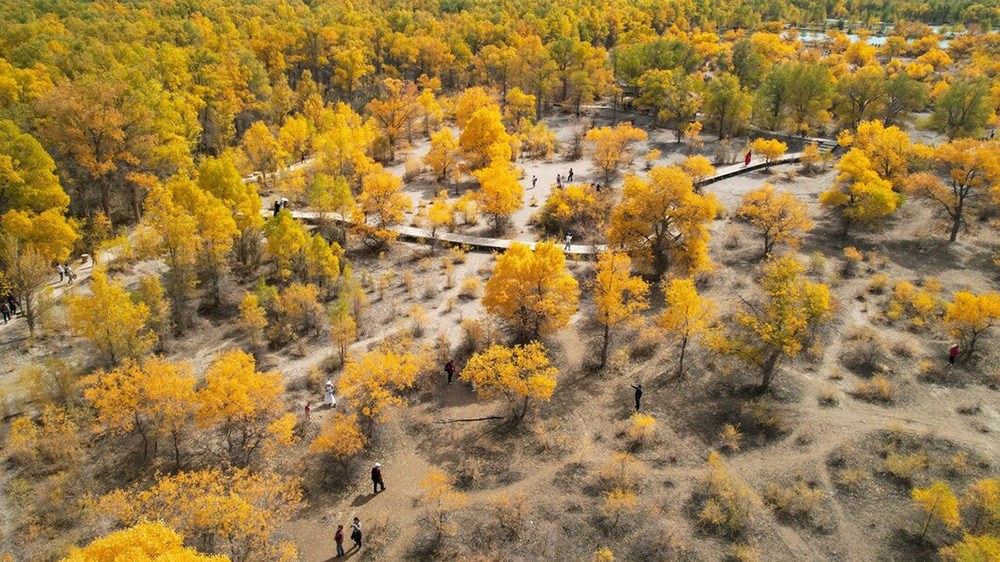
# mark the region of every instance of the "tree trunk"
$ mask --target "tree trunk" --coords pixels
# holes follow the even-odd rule
[[[686,346],[688,342],[688,338],[686,335],[682,340],[677,375],[675,375],[679,378],[683,376],[684,370],[684,362],[686,350]]]
[[[960,198],[954,215],[952,228],[950,234],[949,242],[956,242],[962,221],[963,211],[963,207],[964,201]]]
[[[762,368],[763,374],[762,382],[758,391],[761,393],[765,392],[768,388],[773,379],[777,364],[780,357],[780,350],[774,350],[765,362]]]
[[[609,347],[610,337],[610,328],[608,324],[605,324],[604,331],[604,336],[602,348],[601,357],[600,367],[603,369],[606,365],[607,355]]]

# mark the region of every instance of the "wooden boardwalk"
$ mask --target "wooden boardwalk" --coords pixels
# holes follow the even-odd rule
[[[538,242],[494,238],[447,232],[437,232],[432,236],[431,229],[399,225],[390,227],[391,230],[399,234],[400,238],[416,242],[427,243],[433,240],[485,251],[504,251],[516,242],[532,245]],[[753,162],[749,165],[737,164],[719,168],[715,175],[703,181],[703,186],[719,181],[772,166],[782,164],[794,163],[800,161],[801,153],[793,153],[785,156],[771,163]],[[565,251],[568,255],[589,256],[602,252],[606,246],[602,244],[594,245],[572,244]],[[309,222],[313,222],[322,218],[322,213],[314,211],[291,210],[292,216],[297,219]],[[261,212],[269,216],[273,211],[265,207]],[[555,240],[562,247],[562,241]]]

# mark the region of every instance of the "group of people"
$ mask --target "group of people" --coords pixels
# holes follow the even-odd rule
[[[352,530],[351,531],[350,537],[354,544],[353,550],[360,550],[362,543],[362,533],[360,520],[358,517],[354,517],[351,526]],[[335,535],[335,539],[337,555],[338,558],[344,556],[345,552],[343,544],[344,542],[344,526],[339,524]]]
[[[57,262],[57,271],[59,275],[59,284],[66,280],[68,284],[72,284],[75,279],[77,278],[77,274],[73,271],[68,262],[65,262],[61,264]]]
[[[574,176],[574,172],[572,168],[570,168],[566,177],[566,183],[572,183]],[[561,174],[557,174],[556,179],[556,184],[559,189],[562,189],[563,185],[563,177]],[[534,186],[534,178],[533,180],[533,188]]]
[[[282,209],[288,209],[288,198],[281,198],[279,199],[275,199],[273,206],[273,216],[276,217]]]
[[[0,299],[0,313],[1,314],[5,325],[14,317],[18,310],[18,305],[17,300],[12,295],[8,295],[6,298]]]

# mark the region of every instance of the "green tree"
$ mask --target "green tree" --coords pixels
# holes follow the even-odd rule
[[[705,110],[709,118],[715,121],[719,140],[730,136],[745,126],[750,115],[752,107],[752,98],[736,76],[731,74],[723,74],[710,81],[708,85],[705,101]]]

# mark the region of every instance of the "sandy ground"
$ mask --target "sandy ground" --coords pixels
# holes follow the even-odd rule
[[[364,457],[350,475],[337,475],[337,485],[306,481],[308,508],[280,532],[298,544],[303,562],[327,562],[333,560],[335,526],[357,515],[364,522],[384,522],[389,537],[369,537],[385,543],[377,559],[366,549],[351,559],[401,560],[414,555],[414,545],[426,533],[424,508],[418,502],[421,480],[434,467],[456,475],[472,457],[485,463],[481,476],[466,487],[469,517],[485,516],[490,498],[526,494],[530,507],[527,536],[538,538],[538,551],[511,553],[510,560],[587,560],[598,546],[611,546],[620,560],[639,560],[639,543],[657,538],[648,525],[667,528],[696,560],[727,560],[729,542],[695,525],[697,508],[693,503],[709,452],[720,449],[719,433],[726,423],[747,423],[740,410],[753,374],[720,375],[706,354],[696,350],[686,378],[673,377],[674,350],[662,344],[650,358],[627,360],[620,352],[606,373],[596,374],[586,367],[598,346],[598,333],[588,321],[593,306],[587,291],[570,327],[548,342],[561,373],[553,399],[520,432],[504,433],[495,422],[437,423],[503,413],[501,401],[479,402],[465,384],[446,385],[442,373],[410,400],[411,406],[384,429],[384,444]],[[786,429],[775,435],[756,434],[747,427],[744,448],[725,457],[728,468],[761,495],[771,482],[787,482],[802,474],[823,490],[823,525],[815,526],[782,518],[763,507],[750,539],[761,547],[763,561],[828,561],[935,560],[930,546],[914,546],[905,533],[915,521],[906,488],[876,471],[860,493],[838,487],[839,467],[831,460],[850,448],[861,462],[878,465],[877,433],[893,422],[950,452],[966,449],[995,467],[1000,461],[1000,392],[982,382],[990,359],[941,381],[923,380],[917,367],[922,358],[942,362],[948,343],[937,330],[913,330],[883,322],[880,313],[888,296],[867,293],[869,270],[854,277],[838,275],[846,245],[882,257],[878,271],[896,280],[922,281],[931,276],[943,283],[945,296],[958,289],[995,290],[997,277],[989,259],[997,247],[997,236],[979,223],[956,244],[948,245],[926,205],[912,202],[882,231],[844,237],[818,206],[818,195],[834,181],[832,169],[805,176],[790,164],[709,185],[728,212],[713,224],[712,256],[719,268],[701,283],[724,311],[753,291],[752,275],[760,256],[760,241],[743,225],[730,218],[744,193],[768,182],[807,201],[817,224],[798,251],[804,262],[817,252],[827,259],[826,271],[813,276],[832,284],[839,308],[816,353],[785,366],[769,398]],[[457,296],[463,277],[487,278],[494,259],[486,253],[471,253],[455,269],[454,286],[448,287],[440,266],[443,251],[428,259],[428,247],[401,242],[383,261],[355,249],[348,253],[357,273],[374,279],[393,271],[396,279],[383,297],[371,283],[367,291],[370,304],[355,351],[407,326],[406,310],[419,303],[431,317],[426,339],[445,333],[454,347],[461,343],[461,320],[482,314],[480,301]],[[658,420],[659,442],[635,454],[643,466],[639,504],[617,531],[605,534],[595,529],[593,519],[603,502],[592,481],[612,453],[624,449],[622,434],[631,413],[631,388],[636,381],[645,386],[644,409]],[[846,335],[857,326],[873,326],[888,343],[914,346],[913,356],[892,355],[886,369],[900,396],[889,406],[865,401],[850,394],[859,377],[840,363]],[[289,348],[268,355],[263,366],[283,371],[289,386],[288,407],[297,413],[306,401],[319,403],[322,391],[305,382],[312,367],[328,368],[333,351],[323,336],[308,341],[303,355]],[[84,361],[87,349],[54,322],[50,334],[27,352],[22,350],[23,328],[0,329],[0,349],[5,357],[0,379],[7,389],[17,366],[52,355]],[[167,357],[192,361],[200,373],[217,350],[243,345],[225,314],[202,318],[187,338],[166,342]],[[539,176],[538,188],[525,190],[525,201],[544,201],[557,174],[573,168],[580,181],[596,180],[587,161],[566,162],[557,157],[550,162],[521,162],[527,189],[532,175]],[[527,223],[534,210],[526,206],[515,214],[507,236],[530,241],[537,236]],[[383,463],[387,492],[372,496],[366,470],[374,461]],[[405,186],[415,203],[432,196],[436,188],[425,176]],[[987,469],[956,476],[933,462],[927,475],[940,473],[958,488]],[[816,397],[831,384],[841,392],[837,407],[821,407]],[[535,423],[562,442],[557,451],[541,446]],[[580,261],[569,264],[577,279],[587,280],[592,264]],[[568,118],[557,118],[549,125],[564,139],[569,138]],[[654,131],[648,144],[672,144],[672,131]],[[622,351],[637,341],[634,332],[621,333],[614,348]],[[313,432],[332,411],[317,409],[305,433]],[[414,273],[413,295],[404,287],[401,271]],[[678,162],[685,154],[664,150],[662,162]],[[662,298],[654,294],[650,318],[662,307]],[[959,406],[978,405],[975,415],[960,414]],[[422,156],[428,146],[419,142],[412,154]],[[302,463],[324,462],[303,452]],[[459,529],[461,540],[474,528]]]

